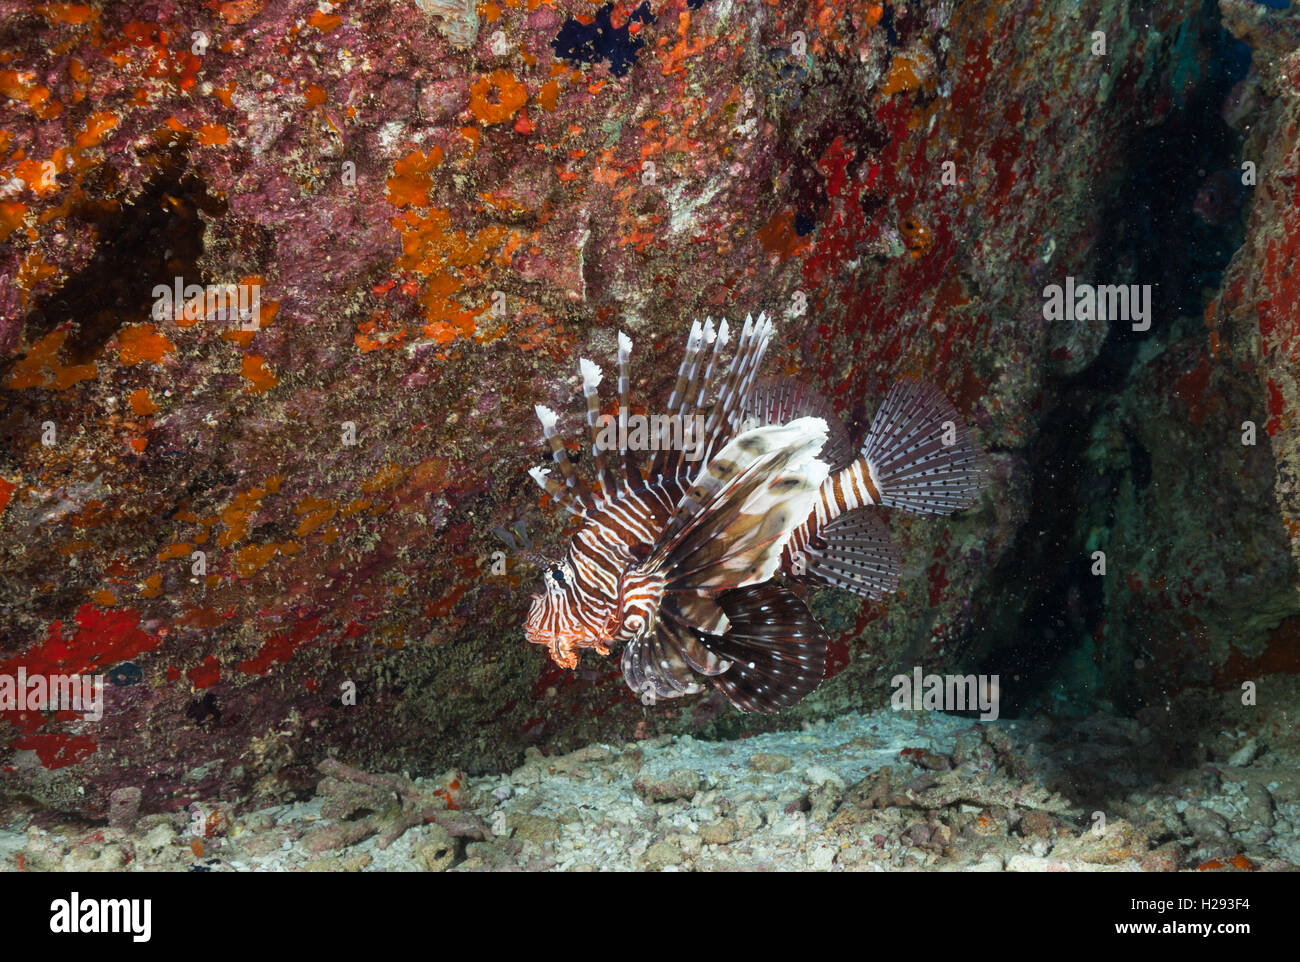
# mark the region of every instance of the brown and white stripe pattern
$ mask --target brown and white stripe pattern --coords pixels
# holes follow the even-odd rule
[[[881,504],[879,489],[874,481],[871,465],[865,458],[860,457],[843,470],[828,477],[819,490],[812,514],[793,533],[786,550],[786,559],[794,559],[807,552],[811,539],[837,517],[860,508],[875,506]]]
[[[648,625],[654,621],[649,607],[658,603],[658,595],[637,585],[622,586],[626,572],[639,562],[634,546],[653,544],[685,489],[676,482],[666,485],[644,485],[638,491],[625,490],[600,508],[583,513],[587,522],[574,536],[563,559],[543,571],[545,594],[535,596],[524,631],[529,642],[548,645],[558,664],[576,668],[579,648],[590,647],[605,655],[611,642],[624,639],[619,629],[628,619]]]
[[[692,464],[660,438],[648,478],[642,474],[637,453],[622,448],[614,459],[598,445],[600,367],[586,358],[579,359],[587,428],[598,487],[592,490],[578,472],[558,430],[558,414],[542,404],[535,409],[559,477],[538,466],[528,472],[556,503],[585,521],[562,560],[544,569],[544,594],[536,595],[524,630],[529,641],[548,645],[557,663],[575,666],[580,648],[590,647],[606,654],[611,642],[634,640],[652,630],[663,587],[636,570],[671,527],[679,527],[693,471],[705,466],[741,423],[746,393],[751,389],[772,332],[770,319],[746,317],[731,363],[724,365],[723,355],[732,338],[727,322],[693,322],[666,413],[683,418],[709,412],[702,443],[706,455]],[[619,438],[628,438],[631,338],[618,332]]]
[[[546,645],[556,663],[574,669],[583,647],[605,654],[621,641],[624,677],[632,690],[668,698],[699,691],[707,678],[741,710],[774,711],[793,703],[820,684],[828,640],[804,605],[774,574],[804,575],[875,598],[897,589],[902,561],[875,509],[882,505],[941,515],[974,503],[983,485],[983,456],[943,394],[920,381],[897,382],[882,404],[858,455],[826,401],[792,379],[759,380],[757,374],[773,332],[769,319],[746,317],[729,364],[722,358],[733,337],[726,321],[693,323],[665,414],[703,419],[702,458],[690,463],[661,436],[647,473],[636,451],[604,452],[598,442],[600,367],[585,358],[579,360],[595,488],[581,477],[558,432],[558,414],[543,405],[535,409],[559,477],[538,466],[529,473],[555,502],[584,522],[560,561],[544,566],[544,593],[534,596],[524,631],[529,642]],[[618,333],[618,420],[620,441],[628,438],[631,339]]]

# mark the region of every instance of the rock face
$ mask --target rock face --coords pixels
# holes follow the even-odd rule
[[[1060,384],[1097,360],[1108,323],[1045,321],[1043,287],[1093,275],[1113,189],[1139,132],[1180,110],[1213,26],[1175,0],[1154,0],[1135,24],[1125,3],[1011,0],[944,3],[809,2],[496,0],[481,4],[347,1],[324,11],[276,0],[202,4],[61,4],[6,12],[0,91],[0,430],[5,442],[0,468],[0,674],[97,672],[108,677],[102,721],[22,710],[0,720],[5,783],[48,804],[103,815],[114,789],[140,787],[145,811],[244,791],[269,798],[310,786],[327,751],[374,769],[499,771],[524,750],[717,724],[716,698],[642,708],[610,658],[562,673],[521,640],[532,568],[497,568],[490,528],[538,507],[526,470],[542,457],[531,406],[548,403],[577,425],[576,356],[612,362],[619,327],[635,338],[634,390],[646,403],[666,396],[689,320],[765,310],[781,318],[771,365],[822,388],[857,432],[894,375],[922,374],[946,389],[994,456],[994,481],[982,505],[955,522],[890,519],[909,562],[902,593],[877,607],[825,592],[813,603],[835,637],[829,682],[788,718],[744,721],[751,729],[884,701],[895,670],[947,663],[967,637],[977,604],[1016,598],[1007,578],[1031,511],[1039,444]],[[1240,410],[1260,407],[1261,445],[1215,469],[1252,491],[1271,484],[1283,507],[1251,495],[1257,547],[1232,570],[1262,564],[1261,596],[1293,576],[1277,548],[1295,536],[1295,168],[1295,58],[1277,53],[1259,71],[1269,99],[1249,141],[1262,173],[1248,236],[1210,318],[1208,354],[1181,348],[1149,372],[1172,418],[1232,431]],[[1196,566],[1175,541],[1197,509],[1239,534],[1202,486],[1190,485],[1176,525],[1164,503],[1134,506],[1127,538],[1159,545],[1168,565]],[[1151,584],[1136,549],[1104,581],[1114,625],[1152,607],[1125,586]],[[1226,665],[1246,598],[1207,601],[1222,617],[1208,628],[1217,665]],[[1286,603],[1253,627],[1250,656],[1267,650]],[[1188,603],[1171,580],[1172,612],[1147,624],[1161,632]],[[536,538],[558,544],[563,520],[546,514]],[[1180,679],[1177,662],[1155,662],[1158,682]],[[1206,593],[1222,591],[1226,578],[1202,571]],[[1274,485],[1268,442],[1286,467]],[[1259,29],[1273,50],[1288,33]]]
[[[1248,134],[1242,148],[1242,162],[1252,164],[1257,178],[1245,239],[1233,257],[1220,293],[1206,313],[1216,359],[1221,353],[1258,377],[1263,391],[1263,409],[1252,412],[1260,440],[1276,461],[1273,489],[1280,512],[1281,529],[1295,560],[1300,563],[1300,374],[1300,275],[1295,270],[1300,244],[1300,13],[1275,10],[1226,0],[1221,3],[1225,26],[1252,47],[1252,69],[1249,81],[1254,110],[1245,118]],[[1293,625],[1288,639],[1293,643],[1296,629]]]

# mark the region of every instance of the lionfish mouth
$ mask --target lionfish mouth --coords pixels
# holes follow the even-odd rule
[[[547,647],[552,658],[558,665],[570,669],[576,668],[580,650],[584,648],[593,648],[602,655],[608,654],[609,637],[598,634],[579,624],[565,630],[547,621],[545,607],[546,599],[545,595],[534,595],[533,608],[525,624],[524,634],[526,642]]]
[[[546,646],[553,661],[561,667],[572,670],[577,667],[579,657],[580,641],[566,636],[544,635],[540,633],[525,631],[525,640],[530,643]]]

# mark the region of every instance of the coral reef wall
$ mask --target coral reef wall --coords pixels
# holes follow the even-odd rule
[[[643,400],[665,397],[689,320],[767,310],[780,318],[770,368],[799,375],[825,391],[857,432],[895,374],[922,374],[944,387],[993,453],[994,481],[982,505],[954,524],[892,517],[909,564],[902,593],[875,607],[826,591],[813,604],[836,633],[829,682],[788,717],[742,722],[751,729],[884,701],[898,666],[945,663],[967,646],[976,606],[1015,603],[1010,576],[1031,519],[1038,446],[1059,384],[1098,361],[1110,324],[1044,320],[1043,286],[1091,276],[1120,171],[1142,134],[1181,108],[1200,70],[1215,11],[1205,3],[1036,0],[882,3],[855,0],[470,1],[0,4],[0,568],[0,672],[101,672],[109,678],[105,716],[98,724],[30,711],[0,721],[5,786],[50,805],[102,814],[115,787],[140,786],[148,808],[241,791],[272,797],[315,783],[314,762],[331,752],[372,768],[495,770],[518,760],[525,746],[563,749],[591,739],[739,724],[715,698],[645,707],[625,689],[614,659],[587,658],[574,674],[557,670],[520,633],[533,570],[513,562],[498,574],[490,526],[530,512],[535,538],[559,544],[563,520],[543,511],[525,470],[542,459],[532,404],[548,403],[578,425],[576,356],[612,362],[619,327],[633,336],[635,390]],[[1295,70],[1278,66],[1267,78],[1279,90],[1252,138],[1268,194],[1210,320],[1208,354],[1180,354],[1149,373],[1171,420],[1228,431],[1266,390],[1260,447],[1215,470],[1273,486],[1269,440],[1289,467],[1276,486],[1296,544],[1295,303]],[[1164,544],[1162,506],[1148,506],[1129,530],[1134,557],[1112,563],[1105,590],[1123,593],[1143,571],[1138,544]],[[252,324],[183,288],[258,292]],[[1221,640],[1252,616],[1236,600],[1214,600]],[[1113,618],[1151,618],[1147,599],[1118,595]],[[1277,580],[1292,577],[1265,531],[1259,549]],[[157,306],[178,278],[189,311]],[[1180,680],[1179,662],[1153,662],[1157,684]],[[1281,530],[1275,503],[1263,498],[1254,515]],[[1228,523],[1200,488],[1181,494]]]
[[[1216,361],[1221,352],[1258,376],[1265,396],[1265,410],[1256,413],[1278,465],[1274,488],[1291,553],[1300,562],[1300,375],[1300,209],[1300,10],[1280,11],[1235,0],[1221,0],[1225,26],[1252,48],[1252,69],[1243,92],[1250,108],[1243,119],[1247,131],[1240,158],[1258,171],[1245,240],[1232,259],[1220,294],[1207,310],[1206,321]]]

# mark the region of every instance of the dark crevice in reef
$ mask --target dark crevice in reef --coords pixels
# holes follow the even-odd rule
[[[1109,232],[1099,240],[1091,277],[1078,280],[1099,283],[1152,285],[1151,330],[1135,333],[1128,321],[1114,321],[1097,359],[1084,370],[1046,385],[1047,409],[1030,461],[1035,465],[1031,514],[997,582],[1005,586],[998,597],[982,600],[975,614],[986,638],[1003,640],[998,648],[979,657],[976,671],[1001,675],[1002,717],[1021,717],[1036,713],[1076,715],[1097,711],[1139,712],[1145,706],[1141,690],[1115,691],[1113,674],[1102,689],[1102,626],[1108,616],[1103,579],[1093,575],[1088,525],[1113,524],[1123,483],[1142,491],[1152,484],[1152,452],[1129,434],[1127,475],[1100,470],[1088,455],[1096,434],[1113,415],[1155,340],[1164,350],[1186,338],[1205,336],[1200,323],[1204,287],[1217,284],[1239,237],[1239,223],[1210,229],[1192,214],[1197,187],[1211,171],[1235,167],[1236,134],[1220,119],[1219,106],[1234,82],[1244,76],[1246,66],[1226,32],[1219,30],[1217,10],[1208,2],[1203,5],[1201,41],[1209,62],[1198,82],[1161,124],[1137,132],[1128,145],[1126,171],[1107,203]],[[1123,577],[1109,556],[1108,578]],[[1152,532],[1148,537],[1177,537],[1175,532]]]
[[[60,353],[64,364],[86,364],[101,355],[105,343],[125,325],[146,321],[151,317],[156,285],[172,286],[177,276],[187,284],[208,282],[198,265],[204,253],[204,225],[201,215],[220,216],[226,213],[226,201],[212,195],[203,179],[189,168],[190,135],[163,131],[139,158],[156,172],[134,197],[126,198],[118,170],[108,163],[87,172],[81,198],[67,213],[67,232],[92,232],[95,242],[92,259],[56,289],[37,297],[24,319],[24,338],[29,347],[64,324],[72,325]],[[48,396],[41,392],[6,392],[8,409],[0,415],[0,439],[32,435],[34,425],[48,419],[63,420],[63,411],[78,404],[75,391]],[[24,352],[18,350],[0,363],[0,383],[4,383]],[[7,446],[0,450],[0,465],[13,464],[13,455]]]
[[[62,349],[69,363],[84,363],[97,355],[105,342],[123,325],[146,320],[151,315],[155,285],[171,285],[178,275],[188,283],[202,283],[198,263],[203,253],[204,227],[201,212],[215,217],[225,213],[225,202],[211,195],[202,179],[189,168],[189,135],[168,134],[140,159],[157,171],[136,197],[118,202],[82,201],[68,214],[69,230],[93,230],[96,242],[93,259],[59,288],[38,299],[25,319],[27,343],[33,343],[68,320],[76,325]],[[119,175],[111,165],[103,165],[92,175],[101,182],[86,194],[91,197],[115,196]]]
[[[1081,644],[1083,629],[1100,603],[1100,589],[1083,576],[1087,575],[1086,553],[1075,542],[1075,519],[1080,511],[1078,479],[1083,476],[1083,453],[1088,441],[1087,405],[1091,392],[1076,387],[1060,391],[1057,404],[1045,417],[1033,457],[1035,467],[1030,516],[1020,530],[1017,545],[995,582],[1006,586],[1003,594],[986,602],[987,610],[975,621],[992,626],[991,638],[1006,640],[979,665],[978,672],[1000,675],[1000,712],[1003,717],[1019,717],[1037,706],[1070,652]]]

